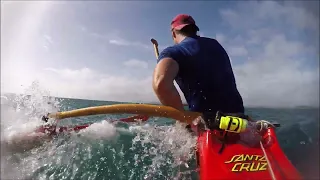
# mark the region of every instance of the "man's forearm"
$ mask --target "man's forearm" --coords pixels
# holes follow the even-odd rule
[[[183,104],[180,96],[175,86],[173,84],[173,87],[169,88],[157,88],[156,87],[155,92],[159,100],[163,105],[172,107],[179,110],[184,110]]]

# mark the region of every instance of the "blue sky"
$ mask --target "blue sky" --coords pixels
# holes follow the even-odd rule
[[[152,72],[156,64],[154,53],[150,41],[151,37],[157,39],[161,49],[172,44],[170,33],[170,23],[173,17],[180,13],[191,14],[200,28],[199,35],[215,38],[224,46],[231,58],[239,90],[242,95],[247,106],[278,106],[319,105],[319,99],[319,33],[319,2],[279,1],[150,1],[71,1],[67,2],[31,1],[27,2],[1,1],[1,92],[23,92],[34,82],[38,82],[38,86],[56,96],[109,100],[148,102],[157,100],[152,92],[151,83]]]

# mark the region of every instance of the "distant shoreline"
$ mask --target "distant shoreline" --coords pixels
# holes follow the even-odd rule
[[[161,105],[161,103],[157,102],[134,102],[116,101],[104,100],[88,99],[76,98],[66,97],[48,96],[42,96],[45,97],[61,99],[79,100],[91,101],[104,102],[118,103],[122,104],[126,103],[141,104],[148,104],[157,105]],[[255,106],[245,106],[245,108],[253,108],[258,109],[256,108],[271,109],[319,109],[319,107],[309,106],[305,106],[287,107],[273,107]],[[23,94],[7,93],[3,93],[2,96],[5,95],[14,96],[21,95],[25,95]],[[188,104],[184,103],[183,104],[184,106],[188,106]],[[27,95],[30,96],[32,95]]]
[[[159,102],[132,102],[126,101],[128,102],[122,101],[116,101],[104,100],[88,99],[77,98],[65,97],[49,96],[42,96],[45,97],[54,98],[63,99],[80,100],[99,101],[97,102],[106,102],[106,101],[114,103],[127,103],[144,104],[161,105],[161,103]],[[2,94],[5,95],[25,95],[23,94],[7,93]],[[183,104],[184,106],[188,106],[188,104],[184,103]],[[30,96],[32,95],[28,95],[26,96]]]

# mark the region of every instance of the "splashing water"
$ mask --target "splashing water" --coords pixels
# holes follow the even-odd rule
[[[87,128],[79,132],[81,133],[78,133],[82,135],[85,137],[89,138],[93,140],[102,139],[111,139],[117,136],[117,133],[115,127],[109,122],[105,120],[98,123],[94,123]]]
[[[131,149],[140,153],[135,156],[136,164],[137,166],[142,160],[142,162],[146,159],[150,159],[151,165],[147,164],[143,165],[143,169],[147,172],[143,178],[145,179],[160,178],[171,178],[173,177],[180,178],[183,173],[175,172],[177,168],[189,167],[188,162],[192,159],[194,155],[193,150],[196,144],[196,138],[191,136],[187,131],[182,124],[178,123],[177,122],[176,126],[172,126],[168,127],[164,126],[160,127],[152,127],[148,125],[142,126],[132,127],[131,130],[137,132],[137,136],[134,138]],[[171,168],[167,172],[163,172],[164,166],[170,166]],[[139,151],[140,147],[149,147],[147,148],[143,148]]]
[[[2,169],[1,178],[5,179],[10,178],[10,179],[15,178],[23,177],[21,173],[16,173],[21,171],[14,171],[11,167],[15,167],[18,161],[20,160],[18,155],[14,154],[17,152],[21,152],[32,149],[34,147],[40,146],[43,144],[44,140],[41,134],[37,134],[33,133],[35,128],[40,125],[39,117],[49,111],[56,111],[59,105],[59,102],[55,101],[55,99],[49,96],[48,92],[41,90],[38,83],[34,82],[26,91],[25,94],[19,95],[1,95],[1,167]]]
[[[61,109],[74,109],[75,107],[67,107],[58,99],[49,96],[49,92],[41,89],[39,83],[34,83],[27,89],[25,94],[13,96],[2,95],[1,100],[1,169],[2,167],[1,179],[25,179],[29,178],[40,179],[155,179],[172,179],[177,178],[181,179],[186,178],[192,174],[192,161],[194,158],[194,149],[197,139],[187,132],[183,124],[168,125],[164,126],[151,124],[130,124],[122,123],[112,124],[106,120],[85,118],[80,118],[85,120],[96,121],[92,125],[78,133],[72,133],[69,135],[60,135],[52,139],[47,139],[43,135],[32,133],[38,125],[42,125],[41,116],[49,112],[55,112]],[[23,137],[27,140],[24,142],[16,141],[15,147],[13,141]],[[21,143],[31,146],[30,147],[21,147]],[[20,147],[22,151],[17,151]]]

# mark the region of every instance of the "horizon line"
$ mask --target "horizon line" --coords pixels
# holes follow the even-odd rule
[[[151,102],[138,102],[122,101],[106,100],[88,99],[79,98],[69,97],[48,96],[42,96],[45,97],[49,97],[61,99],[81,100],[85,100],[103,102],[108,102],[124,104],[125,103],[142,104],[163,105],[159,102],[155,102],[149,101]],[[273,109],[295,109],[312,108],[319,109],[319,106],[311,106],[299,105],[301,106],[287,107],[283,107],[259,106],[245,106],[245,108],[256,108]],[[17,95],[23,95],[32,96],[31,94],[13,93],[4,93],[0,95],[4,95],[6,94]],[[187,103],[183,103],[184,106],[188,106],[188,104]]]

